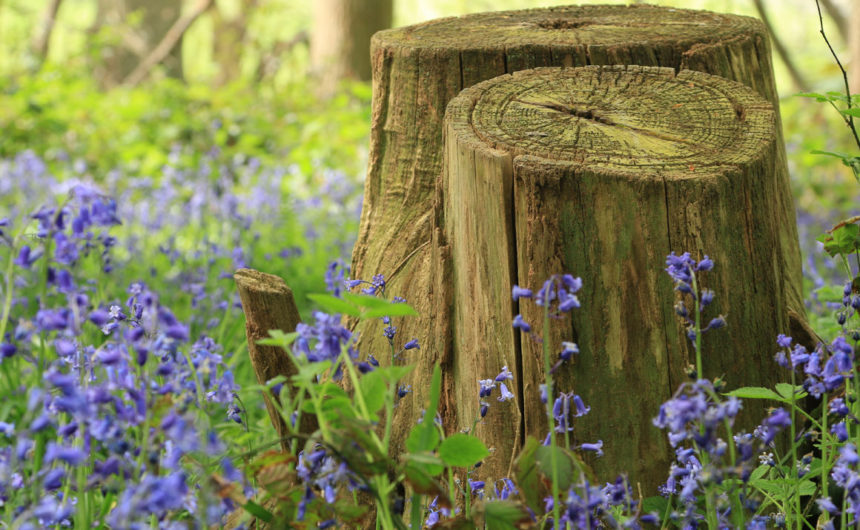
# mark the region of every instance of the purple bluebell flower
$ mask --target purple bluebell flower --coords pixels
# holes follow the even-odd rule
[[[531,331],[531,327],[528,323],[523,320],[522,316],[518,314],[515,317],[513,321],[513,327],[521,330],[526,333]]]
[[[503,366],[502,370],[495,378],[495,382],[502,382],[508,380],[513,380],[513,375],[510,371],[507,366]]]
[[[514,285],[512,289],[512,295],[513,301],[517,301],[521,298],[530,298],[533,296],[533,292],[529,289],[520,287],[518,285]]]
[[[417,339],[413,338],[413,339],[409,341],[403,346],[404,350],[419,349],[420,347]]]
[[[479,380],[479,387],[480,385],[479,394],[479,398],[489,397],[491,395],[492,391],[495,387],[495,382],[491,379],[484,380]]]
[[[515,398],[514,394],[509,391],[503,381],[500,385],[500,392],[501,394],[497,401],[505,401],[512,400]]]
[[[600,457],[603,456],[602,445],[603,447],[603,440],[599,440],[595,443],[584,443],[580,445],[580,449],[588,451],[595,452],[599,458]]]

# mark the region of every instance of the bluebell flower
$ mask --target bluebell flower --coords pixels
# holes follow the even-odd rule
[[[409,341],[403,346],[404,350],[407,350],[416,349],[420,348],[417,339],[413,338],[413,339]]]
[[[51,463],[57,460],[60,460],[72,466],[77,466],[87,459],[87,453],[80,448],[68,447],[60,445],[54,442],[49,442],[46,449],[44,458],[46,463]]]
[[[495,382],[491,379],[484,380],[479,380],[479,387],[480,385],[479,394],[479,398],[487,397],[491,395],[492,391],[495,387]]]
[[[510,371],[507,366],[503,366],[502,370],[495,378],[495,382],[502,382],[508,380],[513,380],[513,375]]]
[[[512,295],[513,301],[517,301],[521,298],[530,298],[533,296],[533,292],[529,289],[519,287],[518,285],[514,285],[512,289]]]
[[[603,456],[602,448],[603,444],[602,440],[599,440],[595,443],[584,443],[580,445],[580,449],[587,451],[596,452],[598,457]]]
[[[523,320],[522,316],[518,314],[515,317],[513,321],[513,327],[521,330],[524,332],[531,332],[531,327],[528,323]]]
[[[500,392],[501,394],[497,401],[502,401],[512,400],[515,398],[514,394],[509,391],[504,383],[500,383]]]
[[[20,250],[18,255],[14,261],[14,264],[26,269],[29,269],[35,261],[37,261],[41,256],[41,252],[33,253],[30,246],[26,245],[23,245]]]

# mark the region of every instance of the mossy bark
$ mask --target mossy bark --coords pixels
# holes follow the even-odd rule
[[[472,382],[509,366],[518,382],[524,434],[543,439],[549,428],[539,390],[545,374],[540,336],[548,337],[555,364],[562,340],[578,342],[581,353],[554,374],[556,392],[576,392],[593,410],[574,422],[571,445],[603,439],[606,456],[589,461],[603,480],[625,471],[650,494],[664,477],[674,456],[662,433],[651,425],[658,408],[686,378],[684,369],[695,362],[695,354],[673,309],[677,294],[663,268],[669,251],[709,254],[718,266],[702,276],[702,287],[715,290],[715,301],[704,313],[705,321],[724,313],[730,329],[705,333],[702,377],[722,377],[730,387],[774,385],[781,369],[771,360],[776,335],[789,327],[779,248],[778,188],[773,178],[778,157],[774,112],[769,104],[745,86],[698,72],[638,66],[592,66],[573,69],[541,68],[499,77],[467,89],[450,103],[446,118],[446,164],[441,186],[445,224],[442,232],[452,255],[454,375],[460,428],[479,410]],[[568,272],[583,278],[582,307],[543,330],[543,309],[531,302],[510,300],[513,283],[537,290],[549,275]],[[480,471],[496,479],[506,473],[519,434],[504,405],[494,405],[476,433],[498,449]],[[519,311],[532,326],[532,336],[514,334],[509,321]],[[765,410],[749,403],[744,426],[751,430]]]
[[[408,381],[414,390],[397,407],[393,437],[395,451],[427,404],[427,380],[434,364],[441,364],[444,371],[441,410],[449,432],[468,418],[457,419],[458,392],[476,399],[478,382],[459,382],[456,390],[451,338],[452,288],[451,250],[441,231],[444,221],[435,189],[443,163],[442,129],[445,105],[463,89],[502,74],[540,66],[581,66],[591,64],[633,64],[699,70],[745,83],[773,104],[778,104],[766,30],[756,19],[698,11],[639,5],[567,7],[491,13],[444,19],[378,33],[372,39],[373,93],[370,151],[359,237],[353,252],[352,276],[365,279],[380,273],[388,278],[387,294],[405,297],[423,316],[398,322],[398,343],[418,337],[422,349],[405,356],[404,362],[418,364]],[[793,205],[780,129],[777,125],[773,181],[776,218],[778,222],[778,258],[784,281],[777,295],[802,318],[804,311],[801,296],[800,258]],[[389,349],[379,321],[361,328],[360,351],[382,358]],[[484,342],[499,341],[488,329]]]

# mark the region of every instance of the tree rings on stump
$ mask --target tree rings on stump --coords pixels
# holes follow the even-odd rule
[[[702,277],[702,287],[715,291],[715,301],[703,312],[705,320],[724,314],[729,328],[704,334],[704,378],[722,377],[730,388],[775,384],[779,368],[772,360],[776,335],[788,329],[786,299],[780,265],[778,186],[774,177],[779,156],[772,105],[743,85],[699,72],[636,66],[589,66],[580,68],[538,68],[498,77],[465,90],[448,105],[445,124],[445,171],[439,186],[444,223],[442,230],[451,254],[453,363],[454,389],[460,428],[468,428],[478,413],[477,380],[495,376],[502,364],[512,369],[523,420],[520,427],[508,405],[494,402],[476,433],[497,450],[479,471],[491,479],[505,476],[522,434],[544,439],[548,426],[538,387],[544,380],[542,345],[511,327],[512,316],[520,312],[537,336],[543,333],[543,310],[529,300],[511,301],[513,284],[537,290],[552,273],[571,273],[582,278],[581,307],[564,320],[554,320],[548,333],[554,363],[563,340],[577,342],[581,352],[554,374],[556,391],[578,393],[593,410],[575,421],[571,444],[604,440],[604,458],[588,460],[603,480],[625,471],[651,495],[664,477],[674,456],[664,434],[651,424],[660,406],[687,377],[684,370],[696,358],[673,306],[679,296],[664,270],[667,253],[689,251],[697,260],[707,253],[717,265]],[[747,403],[748,430],[762,417],[763,409]]]

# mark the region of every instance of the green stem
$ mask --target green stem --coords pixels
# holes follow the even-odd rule
[[[552,495],[553,501],[553,524],[554,528],[559,528],[560,513],[559,502],[559,484],[557,454],[557,444],[554,431],[555,427],[554,422],[554,417],[552,412],[553,404],[553,384],[551,372],[551,363],[549,346],[550,332],[549,301],[547,300],[544,306],[543,337],[542,347],[543,351],[546,391],[547,398],[546,403],[546,409],[549,428],[549,433],[551,452],[550,458],[551,462]]]
[[[791,508],[793,513],[793,519],[798,525],[798,529],[800,526],[800,496],[797,490],[799,482],[798,478],[796,437],[796,401],[795,397],[796,381],[796,372],[792,367],[791,376],[791,383],[792,387],[791,398],[790,438],[792,467],[791,468],[791,483],[795,485],[795,489],[792,494]]]
[[[829,436],[827,419],[828,413],[828,397],[826,391],[822,396],[821,437],[821,454],[822,466],[821,481],[822,495],[825,497],[829,496],[828,479],[828,474],[829,466],[827,466],[828,456],[828,436]],[[822,512],[825,521],[829,519],[827,512]]]

